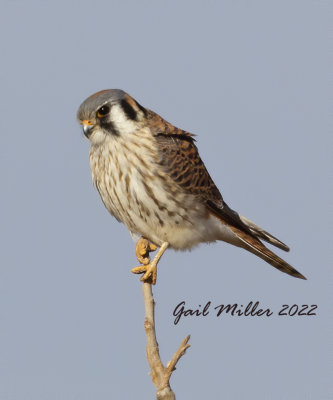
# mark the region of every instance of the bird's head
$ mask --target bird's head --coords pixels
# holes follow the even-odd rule
[[[130,96],[122,90],[114,89],[99,91],[87,98],[80,106],[77,114],[77,118],[83,129],[85,136],[90,140],[92,144],[98,144],[103,142],[105,138],[111,135],[115,137],[130,135],[140,127],[145,119],[147,111]]]

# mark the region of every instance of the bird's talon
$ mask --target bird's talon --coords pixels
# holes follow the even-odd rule
[[[131,272],[135,274],[138,274],[146,272],[146,268],[145,268],[146,266],[144,265],[142,265],[131,269]]]
[[[151,243],[149,243],[149,250],[148,248],[149,252],[156,251],[157,247],[155,244]]]
[[[131,272],[137,274],[144,273],[144,274],[140,279],[140,281],[144,282],[148,282],[153,284],[155,285],[156,284],[157,274],[157,266],[152,264],[146,264],[148,265],[143,265],[132,269]]]
[[[154,244],[149,242],[146,238],[141,237],[138,241],[136,245],[136,256],[139,262],[145,265],[149,265],[150,261],[149,253],[156,250],[158,248]]]
[[[139,280],[147,283],[156,284],[157,276],[157,265],[161,257],[169,245],[169,243],[165,242],[162,244],[159,250],[152,261],[150,262],[149,256],[149,252],[157,249],[156,245],[152,244],[146,239],[142,237],[139,240],[136,246],[136,253],[138,260],[144,265],[141,265],[132,269],[132,273],[139,274],[143,273],[144,275]]]

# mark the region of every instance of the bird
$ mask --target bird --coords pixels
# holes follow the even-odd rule
[[[136,255],[141,265],[132,269],[132,273],[143,274],[141,281],[156,284],[157,264],[167,248],[178,250],[188,250],[202,243],[223,241],[248,251],[259,257],[277,269],[296,278],[306,279],[303,275],[263,244],[264,241],[285,251],[289,251],[289,247],[281,241],[248,219],[242,216],[228,206],[207,170],[199,154],[194,135],[173,125],[151,110],[141,105],[132,97],[121,89],[106,89],[98,92],[88,97],[80,106],[77,113],[77,119],[91,144],[89,156],[93,182],[107,210],[120,222],[126,225],[133,237],[139,237],[136,247]],[[160,248],[151,262],[149,253]]]

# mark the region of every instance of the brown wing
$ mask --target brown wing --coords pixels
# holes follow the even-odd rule
[[[264,240],[286,251],[290,250],[285,244],[244,217],[240,217],[238,213],[231,209],[223,200],[222,196],[213,181],[200,157],[192,134],[174,127],[153,112],[149,112],[150,120],[154,135],[158,146],[162,164],[165,170],[172,179],[185,190],[192,194],[200,197],[207,205],[207,209],[231,229],[239,238],[244,243],[244,247],[281,271],[298,278],[307,279],[290,265],[267,248],[261,243],[259,239]]]
[[[242,221],[238,213],[234,211],[224,202],[221,194],[212,179],[199,155],[198,149],[195,144],[195,140],[192,134],[177,128],[164,120],[159,116],[150,110],[148,116],[150,126],[157,142],[161,159],[161,163],[168,174],[173,180],[185,190],[201,198],[201,199],[214,214],[217,213],[224,218],[225,222],[238,228],[251,235],[251,230]]]

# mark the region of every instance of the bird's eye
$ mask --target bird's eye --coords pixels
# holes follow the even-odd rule
[[[107,105],[105,105],[103,106],[97,110],[97,117],[101,118],[102,117],[106,116],[110,111],[110,107]]]

